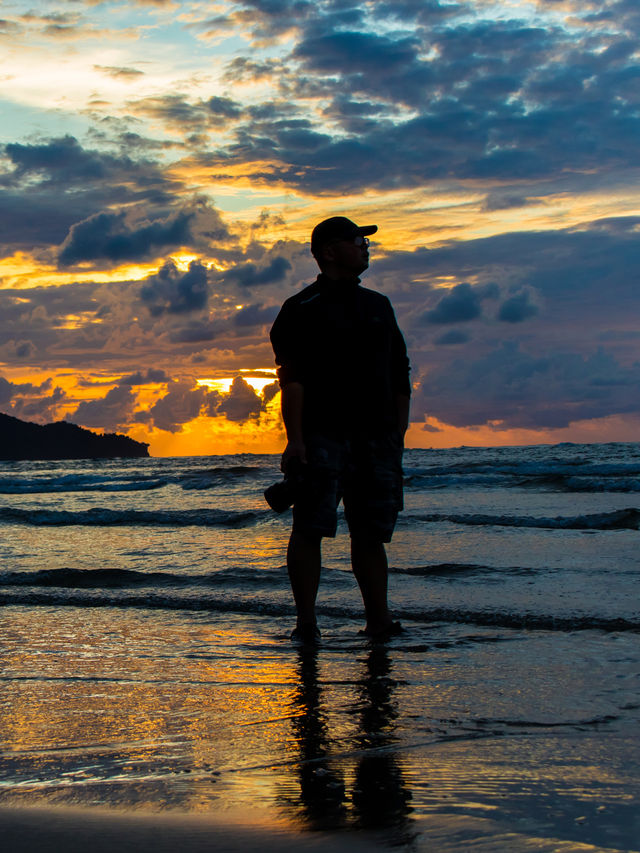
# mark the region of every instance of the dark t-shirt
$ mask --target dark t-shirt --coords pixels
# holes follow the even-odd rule
[[[315,282],[285,301],[271,329],[271,336],[281,387],[294,380],[304,386],[303,429],[305,434],[316,432],[329,436],[341,437],[358,434],[379,435],[391,432],[397,428],[396,394],[410,396],[409,367],[405,343],[397,324],[391,304],[385,295],[360,287],[358,280],[351,282],[335,282],[321,274]]]

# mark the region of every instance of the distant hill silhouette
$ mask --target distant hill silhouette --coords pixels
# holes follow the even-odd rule
[[[0,413],[0,460],[77,459],[88,458],[149,457],[148,444],[136,441],[126,436],[112,433],[100,435],[71,423],[63,421],[44,425],[23,421],[15,417]]]

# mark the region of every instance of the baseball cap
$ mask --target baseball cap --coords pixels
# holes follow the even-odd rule
[[[348,240],[357,236],[365,236],[376,233],[378,229],[377,225],[358,226],[348,218],[340,216],[336,216],[327,219],[321,222],[314,227],[311,237],[311,252],[316,258],[322,246],[331,242],[344,239]]]

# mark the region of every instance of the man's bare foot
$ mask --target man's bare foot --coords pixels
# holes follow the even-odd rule
[[[370,639],[378,641],[383,641],[391,637],[403,633],[403,628],[400,622],[391,620],[387,625],[377,626],[366,626],[362,633]]]

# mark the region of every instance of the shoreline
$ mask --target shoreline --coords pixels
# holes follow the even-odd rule
[[[357,853],[371,849],[371,844],[362,842],[351,833],[299,832],[278,823],[247,822],[239,810],[231,813],[224,808],[221,815],[211,812],[173,812],[133,811],[106,808],[29,805],[13,806],[0,806],[0,833],[4,853],[83,853],[89,850],[93,853],[134,853],[208,853],[231,853],[253,851],[268,853],[303,851],[331,851]]]
[[[415,821],[414,833],[401,845],[383,832],[360,829],[345,831],[298,831],[276,822],[248,823],[240,812],[175,812],[131,811],[109,808],[29,805],[17,806],[0,806],[0,830],[4,853],[114,853],[174,853],[178,850],[182,853],[258,853],[366,853],[372,851],[412,850],[427,853],[458,853],[469,850],[490,853],[585,853],[636,853],[639,848],[621,847],[614,842],[611,846],[547,834],[517,826],[508,827],[492,818],[451,812],[429,815]]]

